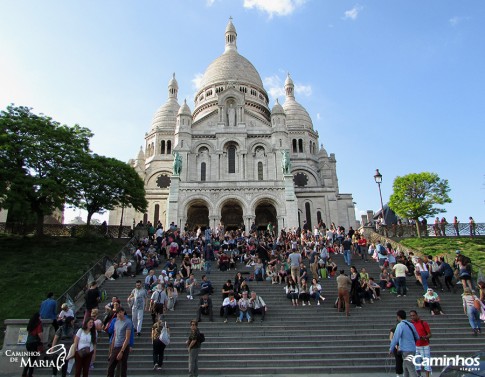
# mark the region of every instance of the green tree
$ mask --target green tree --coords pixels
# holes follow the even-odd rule
[[[424,172],[410,174],[400,177],[396,177],[393,184],[393,193],[390,198],[389,207],[400,216],[404,218],[413,219],[416,223],[419,238],[420,236],[419,218],[433,216],[439,213],[447,212],[444,208],[438,208],[437,205],[441,205],[452,202],[448,195],[450,188],[446,179],[440,179],[436,173]]]
[[[76,125],[72,127],[62,125],[51,118],[42,114],[38,115],[31,112],[32,108],[10,105],[6,110],[0,112],[0,174],[2,183],[0,183],[0,205],[4,208],[21,203],[36,216],[36,235],[43,235],[43,228],[44,216],[52,214],[56,208],[63,208],[65,202],[73,201],[78,197],[75,182],[76,170],[79,166],[79,158],[89,152],[89,139],[92,135],[91,130]]]
[[[81,163],[77,176],[77,184],[79,197],[71,203],[88,211],[87,222],[88,227],[91,222],[92,215],[96,213],[103,213],[107,210],[111,210],[120,205],[131,206],[141,212],[145,212],[147,207],[147,202],[145,198],[144,182],[132,167],[116,159],[93,154],[84,156]]]

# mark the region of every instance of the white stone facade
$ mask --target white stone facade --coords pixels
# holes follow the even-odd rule
[[[157,223],[159,219],[164,226],[174,222],[181,227],[209,226],[213,228],[221,223],[227,228],[242,227],[249,228],[253,222],[260,227],[265,227],[271,221],[278,229],[301,226],[305,220],[314,227],[320,219],[328,225],[333,222],[347,228],[356,224],[354,207],[351,194],[339,194],[335,155],[328,156],[323,146],[318,147],[318,135],[306,110],[295,100],[293,82],[289,75],[285,83],[286,97],[283,106],[277,102],[270,110],[268,96],[258,72],[250,62],[238,53],[236,44],[237,34],[231,19],[225,30],[225,52],[209,65],[202,80],[202,85],[195,98],[195,105],[193,113],[185,103],[180,106],[177,100],[178,86],[175,76],[169,82],[168,100],[156,112],[150,131],[145,136],[146,146],[131,163],[144,180],[149,206],[146,214],[135,214],[132,209],[124,209],[124,224],[129,225],[134,218]],[[120,224],[121,209],[110,212],[110,225]],[[174,152],[181,157],[182,167],[179,175],[174,175]],[[285,150],[290,156],[289,174],[284,174],[282,163]]]

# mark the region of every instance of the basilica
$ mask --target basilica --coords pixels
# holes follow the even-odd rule
[[[308,112],[295,98],[294,84],[290,75],[286,78],[284,103],[275,102],[271,109],[268,96],[260,76],[253,64],[238,52],[236,30],[230,18],[225,31],[225,51],[207,67],[195,98],[192,111],[185,101],[180,105],[178,101],[178,84],[174,74],[168,84],[168,99],[155,113],[151,127],[145,135],[145,146],[141,148],[136,158],[129,162],[144,180],[148,205],[147,214],[137,214],[130,208],[120,208],[110,212],[109,223],[130,225],[142,219],[157,224],[159,220],[165,227],[173,222],[182,228],[215,227],[221,224],[227,229],[258,227],[265,228],[270,221],[276,229],[303,227],[304,223],[311,229],[321,221],[329,225],[355,226],[355,210],[352,195],[339,193],[335,154],[329,155],[319,141]]]

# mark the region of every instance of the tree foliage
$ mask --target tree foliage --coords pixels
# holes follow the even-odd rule
[[[37,222],[37,234],[43,234],[43,217],[50,214],[57,208],[63,208],[64,203],[69,201],[76,196],[76,189],[73,183],[74,172],[72,167],[76,165],[80,156],[89,152],[89,139],[92,135],[91,131],[77,125],[70,127],[61,124],[42,114],[36,115],[27,107],[16,107],[12,105],[0,113],[0,174],[3,178],[0,187],[0,195],[3,199],[0,204],[3,208],[24,202],[36,216]]]
[[[87,225],[89,225],[93,214],[98,213],[103,213],[107,210],[111,210],[120,205],[129,205],[133,207],[138,211],[142,212],[146,211],[147,203],[145,197],[144,182],[132,167],[116,159],[92,154],[84,157],[81,163],[80,170],[77,175],[77,181],[79,198],[75,204],[88,212]]]
[[[436,207],[447,203],[451,203],[451,199],[448,195],[450,188],[446,179],[442,179],[435,173],[424,172],[410,174],[400,177],[396,177],[393,184],[393,193],[390,198],[389,207],[401,217],[416,220],[418,235],[420,235],[419,222],[419,217],[429,217],[447,211],[443,208]]]
[[[26,219],[31,214],[35,215],[37,226],[37,235],[42,235],[44,217],[51,214],[57,209],[62,209],[66,203],[88,210],[88,225],[93,214],[112,209],[117,206],[132,206],[138,211],[145,212],[147,205],[143,181],[132,167],[115,159],[91,154],[89,150],[89,139],[93,135],[89,129],[75,125],[71,127],[61,124],[42,114],[36,115],[27,107],[16,107],[12,105],[0,113],[0,178],[0,208],[10,208],[18,220],[24,211]]]

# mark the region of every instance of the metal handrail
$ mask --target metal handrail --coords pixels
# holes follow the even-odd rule
[[[441,224],[437,225],[433,224],[427,224],[426,226],[420,225],[420,233],[422,237],[476,237],[485,235],[485,223],[475,223],[475,229],[470,229],[470,225],[466,223],[460,223],[458,224]],[[396,238],[400,238],[417,237],[417,230],[416,225],[404,224],[400,225],[396,224],[392,224],[385,227],[380,227],[379,229],[375,229],[375,232],[381,235]]]
[[[73,284],[63,293],[59,297],[57,300],[58,311],[64,302],[72,301],[74,303],[81,299],[81,295],[84,294],[87,289],[90,282],[96,280],[98,277],[106,272],[106,266],[107,262],[113,263],[116,260],[120,260],[122,256],[125,256],[132,251],[131,245],[135,245],[136,241],[136,237],[132,237],[127,243],[116,255],[114,258],[105,255],[101,258]]]

